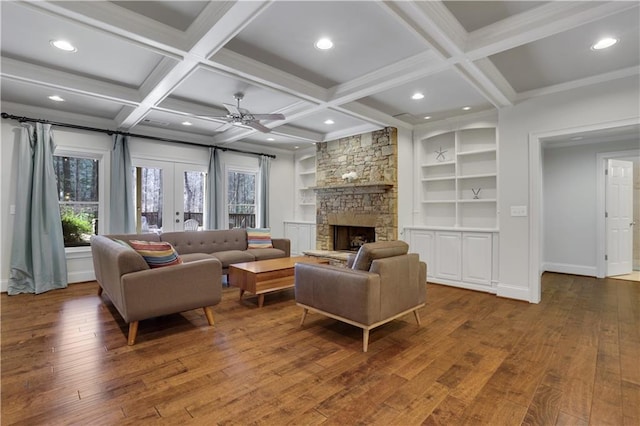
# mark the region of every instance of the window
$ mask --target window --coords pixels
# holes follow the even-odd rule
[[[97,233],[99,216],[99,161],[94,158],[87,158],[55,155],[54,160],[54,169],[56,174],[59,202],[65,247],[72,247],[89,245],[90,236]]]
[[[228,170],[228,208],[229,228],[242,228],[255,227],[256,220],[256,182],[257,174],[254,172],[250,172],[238,170]]]

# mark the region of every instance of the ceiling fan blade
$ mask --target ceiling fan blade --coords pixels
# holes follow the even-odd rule
[[[254,129],[264,133],[270,133],[271,129],[267,127],[256,121],[251,121],[244,123],[244,124]]]
[[[242,114],[238,108],[238,107],[235,106],[230,104],[223,103],[223,106],[233,115],[242,115]]]
[[[255,119],[260,120],[284,120],[285,118],[286,117],[282,114],[252,114]]]
[[[226,121],[228,120],[228,116],[213,116],[199,115],[195,117],[198,118],[207,119],[222,120]]]

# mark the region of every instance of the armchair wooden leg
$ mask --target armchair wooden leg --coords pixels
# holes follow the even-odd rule
[[[130,323],[129,324],[128,345],[134,345],[137,334],[138,326],[138,321],[134,321]]]
[[[367,352],[368,348],[369,334],[369,329],[363,329],[363,352]]]
[[[418,310],[414,310],[413,312],[416,319],[418,325],[419,325],[420,327],[421,323],[419,315]]]
[[[303,326],[305,320],[308,313],[308,309],[307,308],[303,308],[302,318],[301,319],[300,326]]]
[[[207,306],[208,307],[204,307],[203,309],[209,325],[212,326],[214,325],[214,315],[213,311],[211,307]]]
[[[102,292],[103,292],[103,288],[99,285],[97,295],[100,296],[101,296]]]

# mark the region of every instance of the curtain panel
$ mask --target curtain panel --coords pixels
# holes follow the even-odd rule
[[[222,154],[217,148],[209,148],[209,161],[207,177],[207,194],[208,202],[207,229],[227,229],[224,218],[224,204],[225,200],[224,196],[225,192],[224,183],[224,176],[221,156]]]
[[[262,154],[259,158],[259,179],[260,183],[259,192],[259,203],[258,226],[263,228],[269,227],[269,186],[270,174],[271,158]]]
[[[8,294],[31,293],[39,294],[54,289],[67,287],[67,272],[65,251],[53,155],[55,145],[50,124],[35,123],[35,126],[31,124],[22,124],[17,149],[16,213],[14,220],[10,267],[10,274],[8,286]]]
[[[133,173],[131,159],[128,144],[128,136],[115,134],[113,148],[111,154],[111,178],[109,207],[109,233],[114,234],[128,234],[136,232],[135,214]]]

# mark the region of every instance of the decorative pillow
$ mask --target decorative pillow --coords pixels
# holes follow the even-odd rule
[[[156,242],[148,241],[130,240],[129,243],[144,259],[146,261],[150,268],[156,268],[174,265],[181,264],[182,260],[172,245],[167,242]]]
[[[270,228],[247,228],[248,247],[249,249],[262,248],[273,248],[270,232]]]

